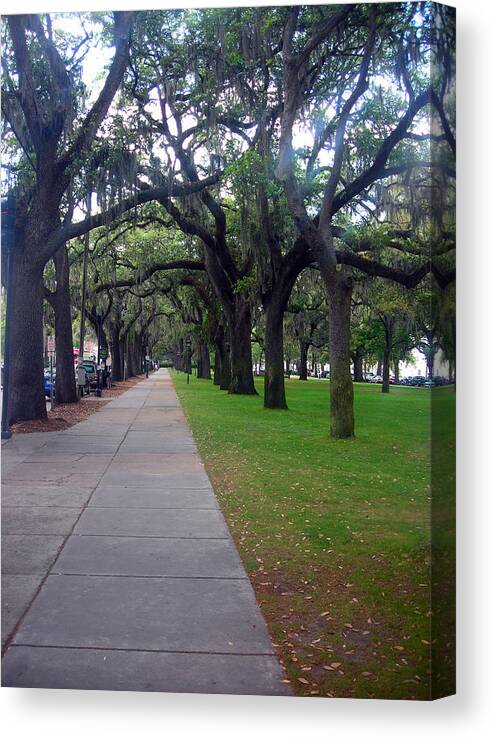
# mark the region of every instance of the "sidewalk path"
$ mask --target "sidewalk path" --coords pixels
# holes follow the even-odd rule
[[[59,433],[15,436],[3,445],[2,542],[3,641],[6,646],[2,672],[3,686],[252,694],[290,694],[251,587],[220,510],[166,370],[161,370],[114,400],[84,422]]]

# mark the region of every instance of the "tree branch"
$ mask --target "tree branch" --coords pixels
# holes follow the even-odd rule
[[[176,269],[185,269],[203,271],[205,267],[204,263],[184,259],[167,262],[159,262],[148,267],[143,271],[136,274],[129,278],[118,280],[111,282],[99,284],[94,291],[96,293],[115,288],[132,287],[143,283],[158,271],[166,271]]]
[[[127,65],[129,56],[130,36],[131,26],[134,14],[133,12],[114,12],[115,54],[103,87],[97,99],[82,123],[77,136],[75,140],[66,152],[59,158],[58,167],[63,171],[78,157],[88,149],[108,111],[112,101],[123,78]]]
[[[404,137],[416,114],[425,106],[430,103],[431,88],[428,88],[411,101],[406,112],[402,117],[397,125],[382,143],[373,162],[374,163],[337,195],[334,198],[332,210],[332,215],[346,205],[357,195],[380,178],[382,173],[385,169],[388,159],[392,151],[395,147]]]

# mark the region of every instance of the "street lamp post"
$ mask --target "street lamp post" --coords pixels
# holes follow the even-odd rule
[[[191,340],[189,336],[188,335],[185,342],[186,348],[186,355],[187,353],[186,363],[187,385],[188,385],[190,381],[191,365]]]

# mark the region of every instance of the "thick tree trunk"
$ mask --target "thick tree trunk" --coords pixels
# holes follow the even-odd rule
[[[437,351],[434,340],[434,334],[432,330],[427,330],[425,334],[428,342],[429,349],[425,356],[426,360],[427,380],[433,380],[434,370],[434,362]]]
[[[112,381],[115,382],[123,381],[123,372],[122,367],[123,359],[121,351],[120,330],[118,326],[112,323],[110,325],[110,343],[112,363]]]
[[[228,375],[226,378],[225,386],[226,390],[229,386],[229,373],[227,370],[227,365],[229,361],[229,357],[227,354],[227,349],[224,330],[223,326],[218,324],[214,333],[213,339],[215,347],[214,381],[214,385],[222,387],[223,377],[225,371]]]
[[[231,357],[229,345],[226,341],[224,344],[224,352],[223,356],[221,360],[221,366],[220,389],[228,392],[230,386],[231,380]]]
[[[67,249],[65,245],[55,255],[53,260],[55,265],[57,286],[56,292],[50,301],[54,309],[55,321],[56,356],[56,400],[58,404],[76,403],[78,399],[75,378],[73,351],[73,342],[71,304],[69,280],[69,266]]]
[[[300,339],[300,358],[299,379],[305,382],[308,378],[308,356],[309,344],[304,339]]]
[[[265,310],[265,368],[264,391],[264,407],[272,409],[287,409],[285,391],[283,357],[284,353],[283,344],[283,319],[284,309],[277,299],[271,299]]]
[[[124,375],[126,379],[132,378],[135,374],[130,358],[128,344],[124,348]]]
[[[331,435],[336,438],[349,438],[354,436],[353,385],[350,369],[350,321],[352,282],[343,272],[335,272],[331,287],[328,293],[329,311],[329,334]]]
[[[400,379],[400,362],[399,360],[395,360],[394,365],[394,379],[396,384],[398,384]]]
[[[254,384],[252,363],[251,336],[251,311],[249,303],[238,295],[235,304],[233,320],[228,321],[231,362],[231,379],[229,389],[230,394],[242,394],[253,395],[257,394]]]
[[[353,354],[353,373],[355,382],[364,382],[363,367],[363,354],[361,350],[357,349]]]
[[[27,420],[47,417],[46,405],[43,382],[43,303],[44,295],[43,268],[32,264],[30,257],[22,253],[14,255],[13,270],[13,284],[8,299],[12,300],[11,307],[12,322],[10,328],[9,394],[7,415],[9,424],[19,420]]]
[[[127,337],[126,346],[127,377],[133,377],[142,372],[141,371],[138,346],[136,344],[136,339],[134,335]]]
[[[175,346],[175,357],[174,361],[175,367],[178,371],[185,371],[184,362],[184,346],[183,339],[179,339],[178,343]]]
[[[390,389],[389,375],[390,373],[390,350],[386,347],[384,351],[383,358],[383,366],[382,370],[383,372],[382,377],[383,381],[382,386],[382,393],[389,393]]]
[[[218,350],[216,347],[214,355],[214,365],[213,384],[216,386],[220,386],[221,380],[221,358]]]
[[[209,348],[207,343],[202,337],[198,337],[196,342],[197,344],[197,378],[211,380],[211,372]]]
[[[120,373],[123,380],[128,379],[129,375],[128,373],[127,352],[127,344],[125,338],[119,338],[119,351],[121,362],[120,367]]]
[[[436,352],[432,350],[430,350],[426,357],[427,371],[427,379],[431,381],[432,379],[433,381],[434,369],[434,361]]]

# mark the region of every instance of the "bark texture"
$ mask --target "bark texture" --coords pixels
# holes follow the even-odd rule
[[[57,288],[50,301],[53,307],[55,318],[56,364],[56,400],[58,404],[76,403],[78,401],[75,377],[73,351],[73,341],[71,303],[69,279],[69,265],[67,249],[65,245],[55,255],[54,259]]]
[[[248,301],[238,295],[235,304],[235,309],[228,321],[231,364],[231,375],[229,389],[230,394],[257,394],[254,384],[253,375],[253,365],[251,345],[251,309]]]
[[[303,381],[307,381],[308,377],[308,355],[309,345],[306,340],[300,338],[300,358],[299,379]]]
[[[353,362],[353,366],[354,382],[364,382],[363,367],[363,350],[359,347],[352,355]]]
[[[343,272],[337,272],[329,296],[329,331],[330,363],[330,397],[331,419],[331,435],[336,438],[350,438],[354,436],[353,386],[350,370],[350,318],[352,287],[352,281]]]
[[[211,373],[210,356],[208,344],[202,336],[198,336],[196,341],[197,353],[197,378],[211,380]]]
[[[265,374],[264,407],[272,409],[286,409],[287,405],[285,396],[283,348],[283,322],[284,306],[273,300],[269,305],[265,313]]]
[[[33,265],[31,259],[23,253],[16,253],[14,259],[12,294],[12,321],[10,335],[10,350],[8,423],[11,424],[16,421],[47,417],[43,378],[43,326],[42,322],[44,293],[43,270],[41,265]]]

